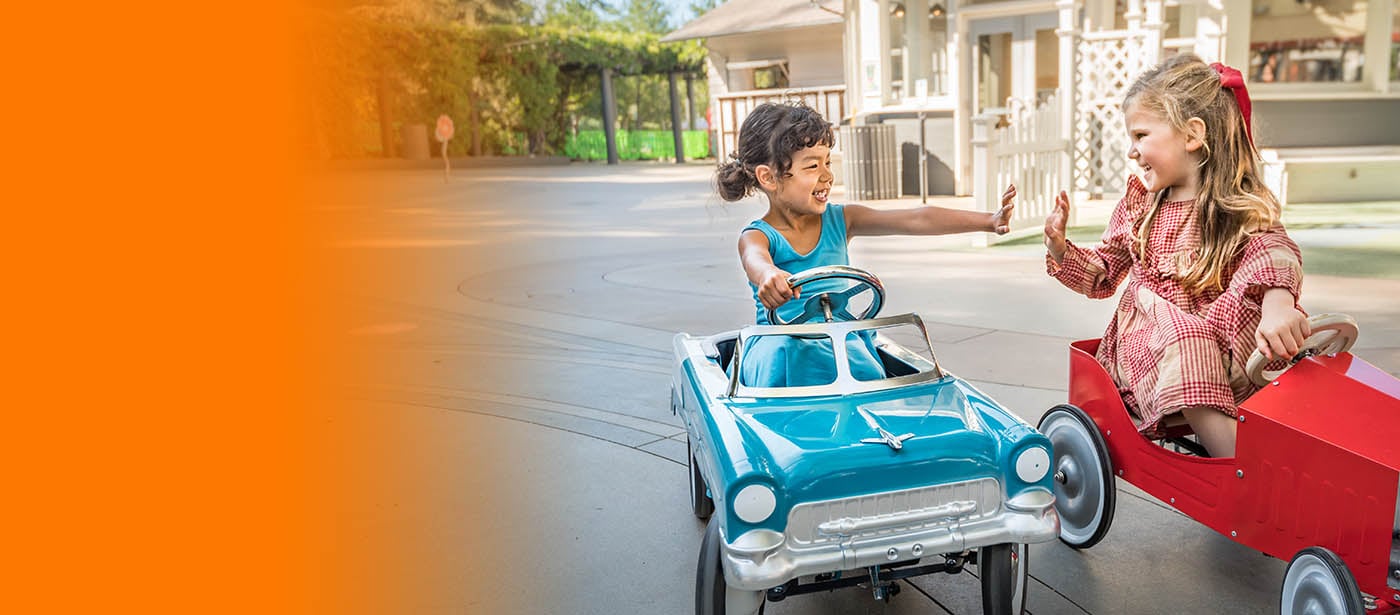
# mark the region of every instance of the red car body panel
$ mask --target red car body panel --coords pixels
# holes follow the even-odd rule
[[[1377,598],[1381,606],[1395,606],[1397,590],[1388,586],[1389,562],[1397,520],[1397,491],[1400,487],[1400,380],[1349,354],[1305,358],[1241,405],[1235,458],[1204,458],[1172,452],[1139,434],[1108,374],[1093,356],[1100,340],[1085,340],[1071,344],[1069,402],[1089,414],[1104,437],[1116,474],[1192,518],[1239,543],[1286,561],[1310,545],[1326,547],[1341,557],[1354,576],[1361,591]]]

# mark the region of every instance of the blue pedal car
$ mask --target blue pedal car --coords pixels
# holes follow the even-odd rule
[[[788,281],[796,288],[837,280],[850,285],[841,291],[802,292],[803,313],[788,324],[757,326],[706,337],[679,334],[674,341],[676,357],[671,404],[688,431],[691,504],[696,517],[708,520],[697,567],[696,614],[752,615],[766,603],[799,594],[859,585],[869,588],[876,600],[887,600],[900,590],[897,580],[937,572],[956,573],[969,563],[979,567],[984,613],[1021,613],[1027,588],[1026,544],[1056,540],[1059,530],[1050,473],[1052,455],[1049,439],[974,387],[940,368],[920,317],[910,314],[874,319],[883,302],[884,289],[875,275],[850,267],[824,267],[801,273]],[[739,377],[745,348],[765,336],[787,336],[825,345],[835,365],[831,383],[788,387],[749,387]],[[846,341],[871,342],[885,371],[883,378],[860,381],[849,370]],[[858,297],[872,297],[864,310],[851,310]]]

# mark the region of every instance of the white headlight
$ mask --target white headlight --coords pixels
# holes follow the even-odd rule
[[[1048,472],[1050,465],[1050,457],[1045,449],[1038,447],[1032,447],[1020,452],[1015,462],[1016,472],[1019,479],[1027,483],[1034,483],[1042,479]]]
[[[760,523],[769,517],[776,508],[776,498],[774,493],[767,485],[757,484],[751,484],[740,490],[733,499],[732,506],[735,515],[747,523]]]

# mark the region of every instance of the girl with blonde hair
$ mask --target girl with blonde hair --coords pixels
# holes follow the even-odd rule
[[[1272,359],[1292,357],[1311,331],[1298,303],[1302,279],[1301,254],[1280,223],[1280,203],[1261,180],[1259,157],[1250,133],[1251,105],[1242,76],[1237,70],[1183,53],[1144,73],[1128,90],[1123,105],[1131,146],[1128,154],[1141,168],[1141,177],[1133,176],[1097,247],[1080,247],[1064,237],[1070,201],[1062,191],[1045,225],[1048,273],[1067,287],[1091,298],[1111,298],[1125,278],[1129,281],[1098,350],[1097,359],[1112,376],[1141,431],[1156,436],[1166,415],[1182,413],[1212,457],[1234,457],[1237,404],[1258,389],[1246,378],[1246,360],[1256,348]]]

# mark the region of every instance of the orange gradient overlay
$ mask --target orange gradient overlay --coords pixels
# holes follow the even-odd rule
[[[372,358],[347,351],[343,333],[357,321],[340,300],[354,287],[383,283],[401,272],[375,270],[326,248],[355,224],[327,222],[326,208],[352,208],[368,195],[336,190],[307,154],[308,87],[317,79],[306,60],[314,47],[308,23],[337,2],[297,4],[255,1],[242,3],[28,3],[8,7],[0,34],[7,84],[0,105],[4,120],[4,371],[4,567],[0,612],[158,612],[315,613],[400,612],[401,596],[431,563],[414,560],[410,510],[420,504],[403,453],[419,433],[337,393],[337,384],[377,368]]]

